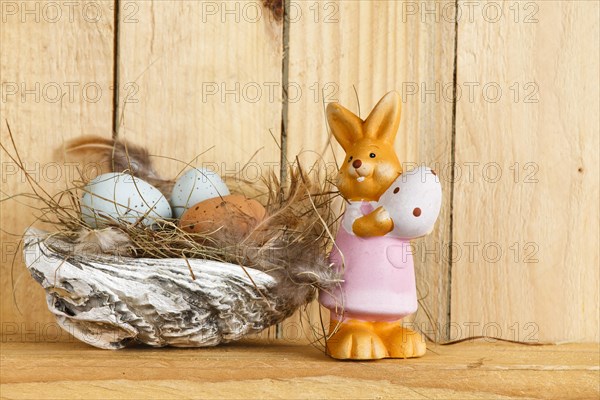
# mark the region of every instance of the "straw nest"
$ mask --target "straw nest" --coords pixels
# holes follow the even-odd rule
[[[11,160],[21,168],[28,180],[30,192],[18,195],[34,199],[38,205],[36,221],[52,224],[52,232],[29,231],[26,240],[26,262],[34,278],[46,289],[49,307],[63,327],[81,339],[99,347],[116,348],[140,341],[155,346],[204,346],[237,339],[282,321],[303,305],[314,299],[318,290],[328,290],[340,282],[340,278],[326,259],[334,240],[332,234],[336,216],[331,203],[337,195],[320,164],[304,171],[297,162],[287,167],[287,177],[283,183],[272,171],[256,183],[224,176],[231,191],[260,201],[268,215],[247,236],[240,238],[223,229],[204,234],[188,233],[179,228],[175,220],[161,220],[158,228],[150,229],[142,224],[109,221],[103,229],[92,229],[81,220],[80,199],[86,183],[83,179],[75,181],[58,194],[51,194],[28,175],[11,134],[12,149],[1,146]],[[168,197],[174,180],[162,179],[153,166],[145,149],[127,142],[88,137],[69,143],[65,152],[73,157],[102,160],[112,171],[130,173],[154,185]],[[148,290],[166,297],[164,301],[150,302]],[[150,285],[153,269],[163,274]],[[93,329],[105,333],[86,341]],[[66,263],[74,268],[67,272]]]

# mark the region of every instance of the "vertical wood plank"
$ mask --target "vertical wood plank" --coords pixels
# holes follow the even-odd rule
[[[118,135],[148,148],[160,174],[171,179],[187,167],[185,163],[209,168],[223,175],[256,182],[271,171],[279,173],[282,100],[282,25],[272,13],[259,2],[230,1],[226,2],[204,1],[128,1],[129,7],[119,27],[119,86],[128,88],[120,94]],[[274,327],[263,334],[272,337],[276,334]]]
[[[365,118],[379,99],[390,90],[396,90],[402,94],[403,104],[402,121],[396,143],[396,151],[407,169],[412,169],[417,164],[424,163],[438,169],[450,161],[452,110],[451,94],[454,53],[454,22],[430,16],[424,19],[421,7],[435,8],[434,1],[414,3],[387,1],[313,1],[292,3],[290,10],[290,37],[289,108],[287,152],[289,160],[301,153],[301,160],[309,164],[322,155],[329,164],[328,170],[334,173],[337,169],[336,160],[344,156],[336,142],[330,143],[324,112],[327,102],[339,102],[357,113],[360,101],[360,117]],[[425,309],[440,328],[446,326],[449,303],[448,262],[442,255],[449,239],[449,183],[443,181],[444,199],[442,214],[434,232],[424,240],[415,241],[417,282],[422,299],[416,321],[421,328],[439,339],[443,339],[443,329],[436,330],[428,321]],[[316,301],[307,311],[309,323],[320,330],[318,307]],[[450,85],[450,97],[442,98],[440,89],[433,95],[426,95],[425,90],[436,90]],[[439,2],[442,6],[454,2]]]
[[[281,71],[282,57],[281,26],[259,2],[169,1],[130,1],[130,20],[139,22],[128,23],[125,16],[120,26],[119,75],[122,86],[126,85],[129,89],[121,93],[119,114],[122,118],[119,130],[119,136],[144,145],[155,155],[159,171],[169,178],[175,176],[185,165],[158,156],[189,162],[202,153],[196,165],[207,163],[218,172],[237,174],[256,152],[261,150],[253,160],[257,164],[244,177],[255,180],[258,173],[274,168],[278,172],[281,113]]]
[[[10,124],[19,151],[31,176],[52,194],[64,189],[66,180],[78,177],[74,164],[66,164],[53,152],[66,140],[84,134],[111,136],[113,77],[113,39],[114,5],[112,1],[48,2],[34,1],[28,2],[4,1],[0,5],[1,10],[0,33],[0,134],[3,145],[11,147],[6,122]],[[43,290],[29,275],[22,262],[21,251],[18,247],[20,235],[36,219],[29,205],[42,206],[22,198],[0,203],[1,248],[0,275],[2,341],[52,341],[63,335],[47,309]],[[2,153],[0,157],[1,198],[29,191],[24,174],[17,171],[15,164]]]
[[[456,180],[454,212],[455,241],[463,253],[455,262],[452,275],[452,320],[457,326],[456,336],[465,336],[470,332],[520,340],[563,341],[597,341],[599,320],[598,179],[599,120],[598,73],[599,6],[597,2],[536,1],[525,3],[499,3],[503,15],[498,20],[490,5],[486,19],[481,8],[474,10],[475,19],[471,22],[466,18],[459,22],[458,81],[463,87],[463,98],[457,103],[456,159],[464,174]],[[474,100],[469,99],[468,85],[473,86]],[[473,172],[469,177],[467,163],[472,165]]]

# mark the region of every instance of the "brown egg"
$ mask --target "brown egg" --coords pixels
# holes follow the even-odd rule
[[[248,199],[242,195],[229,195],[227,196],[214,198],[203,201],[192,206],[182,215],[179,224],[180,228],[185,231],[191,233],[201,233],[205,234],[209,233],[216,232],[242,238],[248,235],[253,228],[265,218],[266,212],[265,208],[256,200]]]

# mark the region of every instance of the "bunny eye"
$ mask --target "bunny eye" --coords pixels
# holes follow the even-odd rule
[[[348,161],[349,162],[351,162],[353,160],[353,156],[350,156],[350,157]]]
[[[374,153],[370,153],[370,158],[375,158],[376,156],[376,154]]]

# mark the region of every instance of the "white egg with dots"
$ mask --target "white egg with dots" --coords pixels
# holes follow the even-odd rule
[[[193,168],[182,175],[175,183],[171,196],[171,204],[176,218],[180,218],[185,211],[196,204],[209,199],[226,196],[230,194],[229,189],[219,175],[213,171],[203,168]]]
[[[440,211],[442,200],[442,190],[439,180],[434,171],[426,167],[419,167],[411,171],[401,174],[379,199],[378,206],[383,206],[390,216],[395,228],[387,235],[405,239],[411,239],[423,236],[432,231]]]
[[[172,212],[169,202],[158,189],[143,180],[124,173],[106,173],[95,178],[86,185],[81,200],[81,213],[83,221],[93,228],[100,228],[114,223],[123,224],[130,224],[139,223],[149,227],[156,224],[160,220],[172,219]]]

